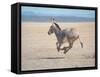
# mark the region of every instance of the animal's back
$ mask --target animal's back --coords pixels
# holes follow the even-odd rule
[[[65,35],[66,36],[69,38],[78,37],[79,35],[79,33],[76,29],[72,28],[68,28],[66,29],[65,29],[62,31]]]

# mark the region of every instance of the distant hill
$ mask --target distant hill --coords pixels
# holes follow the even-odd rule
[[[95,21],[95,18],[90,18],[82,17],[68,16],[63,17],[65,16],[57,16],[55,17],[54,17],[57,22],[91,22]],[[51,21],[51,17],[53,16],[33,16],[27,15],[23,15],[22,17],[22,21],[26,21],[37,22],[47,22]]]

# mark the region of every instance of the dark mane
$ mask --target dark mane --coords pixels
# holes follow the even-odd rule
[[[61,30],[61,29],[57,23],[54,23],[59,30]]]

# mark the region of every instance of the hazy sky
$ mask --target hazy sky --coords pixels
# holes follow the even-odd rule
[[[95,18],[95,11],[93,10],[87,10],[73,9],[64,9],[60,8],[62,9],[56,8],[52,8],[38,7],[32,7],[26,6],[22,6],[21,10],[22,8],[22,15],[28,15],[32,16],[30,15],[35,16],[71,16],[82,17],[91,18]]]

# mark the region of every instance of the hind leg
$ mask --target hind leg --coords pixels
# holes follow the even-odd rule
[[[64,54],[66,54],[73,46],[73,44],[75,41],[76,40],[80,37],[75,37],[77,38],[73,38],[69,40],[69,46],[64,50]]]
[[[65,50],[69,48],[70,47],[65,47],[61,48],[61,50]]]
[[[64,51],[64,55],[65,54],[72,48],[73,44],[74,43],[70,43],[68,48],[67,46]]]

